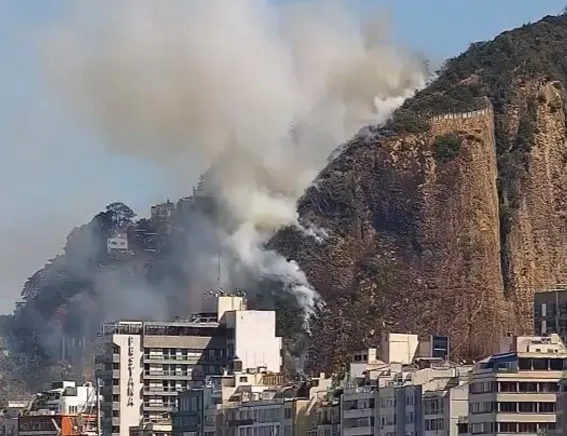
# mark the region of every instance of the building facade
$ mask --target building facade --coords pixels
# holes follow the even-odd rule
[[[559,388],[559,383],[563,373],[567,356],[567,350],[558,335],[554,334],[548,337],[522,337],[506,338],[502,352],[486,358],[477,365],[471,377],[469,392],[468,432],[472,435],[480,434],[489,435],[519,433],[530,435],[552,434],[556,429],[556,401]]]
[[[567,338],[567,285],[559,285],[554,288],[544,291],[534,293],[534,333],[541,336],[548,335],[552,333],[557,333],[566,344]]]
[[[103,408],[102,428],[105,435],[129,436],[129,428],[169,416],[175,406],[178,392],[193,388],[202,387],[208,376],[222,375],[228,367],[246,368],[264,365],[267,369],[279,372],[281,365],[281,339],[275,336],[275,312],[247,311],[243,297],[229,296],[218,296],[216,312],[197,315],[186,321],[170,322],[143,322],[125,321],[103,325],[99,341],[101,352],[96,356],[97,375],[102,381]]]

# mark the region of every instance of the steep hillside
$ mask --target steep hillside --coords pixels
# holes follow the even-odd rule
[[[335,349],[358,347],[382,331],[443,332],[452,337],[454,357],[476,358],[492,351],[497,337],[506,332],[531,332],[532,293],[567,279],[567,147],[566,143],[567,15],[561,15],[502,34],[490,42],[473,44],[467,52],[447,62],[436,81],[403,105],[386,128],[363,132],[322,173],[316,185],[308,191],[299,204],[300,215],[330,232],[328,238],[319,245],[305,240],[290,228],[277,233],[271,245],[297,261],[306,269],[309,279],[329,303],[319,322],[323,328],[314,330],[317,362],[325,367],[338,365],[343,357]],[[339,319],[350,318],[351,325],[344,326]]]
[[[530,332],[532,293],[559,282],[567,282],[567,93],[567,15],[560,15],[502,34],[492,41],[472,44],[469,50],[446,63],[433,83],[404,104],[386,126],[365,128],[327,167],[297,205],[301,218],[326,230],[328,237],[319,243],[289,227],[278,232],[269,245],[299,263],[327,303],[312,319],[313,340],[309,356],[312,369],[340,369],[349,351],[375,342],[382,332],[445,333],[451,335],[454,358],[478,358],[491,352],[498,337],[507,332]],[[193,254],[203,248],[203,235],[217,218],[216,205],[203,191],[201,184],[192,197],[164,205],[169,219],[135,220],[132,210],[117,202],[86,225],[72,231],[62,253],[30,278],[23,289],[24,304],[0,323],[11,354],[0,358],[0,377],[5,378],[0,394],[39,388],[51,377],[82,375],[88,379],[93,369],[94,336],[99,322],[134,311],[136,317],[171,317],[192,311],[204,288],[199,261],[188,267]],[[257,307],[277,307],[279,332],[286,337],[286,351],[301,353],[305,341],[298,307],[283,294],[273,295],[274,283],[259,283],[251,303]],[[127,233],[129,248],[123,255],[111,255],[107,249],[108,238],[116,232]]]

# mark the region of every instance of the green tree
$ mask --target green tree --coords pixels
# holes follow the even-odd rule
[[[112,222],[115,227],[125,227],[131,225],[136,215],[133,210],[123,203],[119,202],[115,202],[106,206],[106,212],[109,216]]]

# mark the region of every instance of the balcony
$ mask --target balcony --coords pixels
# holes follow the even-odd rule
[[[175,372],[167,371],[144,371],[144,379],[152,380],[153,379],[159,379],[182,380],[188,380],[192,379],[192,372],[184,373]]]
[[[143,355],[143,362],[146,363],[181,364],[194,365],[198,363],[200,364],[221,365],[225,363],[226,359],[227,358],[214,356],[202,356],[204,355],[194,356],[160,355]]]
[[[178,390],[174,388],[151,388],[153,387],[148,388],[144,387],[143,391],[143,395],[146,396],[176,396],[178,393],[184,391],[182,390]]]
[[[169,412],[173,410],[174,406],[174,405],[161,404],[149,403],[144,403],[143,406],[143,410],[149,412]]]
[[[355,408],[353,409],[347,409],[343,411],[343,415],[345,419],[354,418],[368,418],[373,416],[373,408]]]

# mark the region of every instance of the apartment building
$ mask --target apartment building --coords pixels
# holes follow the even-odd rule
[[[52,414],[75,415],[81,413],[93,413],[96,409],[96,388],[90,383],[86,383],[82,386],[77,386],[76,381],[61,381],[51,383],[51,389],[37,394],[28,411],[38,414]]]
[[[556,398],[563,373],[567,356],[567,350],[557,333],[549,336],[503,338],[500,352],[485,359],[477,364],[471,376],[469,394],[468,432],[472,435],[480,434],[489,435],[521,433],[527,435],[539,435],[554,432],[556,425]]]
[[[423,422],[422,428],[424,436],[457,436],[459,433],[459,425],[463,416],[468,415],[468,394],[469,384],[462,377],[450,378],[445,385],[433,389],[429,386],[424,388],[433,390],[424,392],[421,401],[421,410]]]
[[[340,416],[341,428],[340,435],[345,436],[370,435],[375,435],[376,415],[377,387],[372,385],[365,385],[354,387],[347,387],[342,395],[340,405],[341,414]]]
[[[341,431],[341,396],[342,390],[337,389],[327,392],[316,405],[316,420],[313,429],[309,432],[309,436],[339,436]]]
[[[541,336],[548,335],[552,333],[558,333],[564,342],[567,340],[567,284],[565,285],[558,285],[554,288],[534,293],[534,333]]]
[[[292,385],[282,386],[274,390],[267,390],[262,393],[262,398],[258,400],[246,401],[224,404],[217,414],[217,434],[224,436],[304,436],[310,434],[315,425],[316,419],[316,405],[319,392],[326,392],[330,387],[331,379],[316,378],[311,380]]]
[[[418,385],[412,385],[398,386],[393,383],[388,386],[377,389],[376,418],[377,423],[374,434],[388,436],[416,436],[421,435],[421,427],[422,423],[421,416],[421,408],[422,386]]]
[[[243,296],[220,295],[216,300],[216,312],[194,315],[188,320],[172,322],[123,321],[105,324],[100,332],[99,343],[101,351],[96,357],[97,375],[102,381],[102,428],[105,435],[128,436],[129,428],[148,422],[168,417],[176,404],[177,393],[193,387],[202,387],[207,377],[213,375],[222,375],[227,368],[253,368],[263,365],[270,371],[279,372],[281,365],[281,339],[275,336],[275,311],[247,311]]]
[[[268,392],[275,392],[282,383],[282,377],[278,374],[269,373],[265,368],[257,368],[256,370],[236,371],[230,374],[208,377],[202,389],[191,389],[179,394],[178,408],[173,414],[173,436],[182,436],[189,434],[197,436],[212,436],[216,434],[218,421],[224,420],[223,413],[223,405],[231,404],[234,406],[247,401],[259,401],[264,398],[270,398],[274,396]]]

